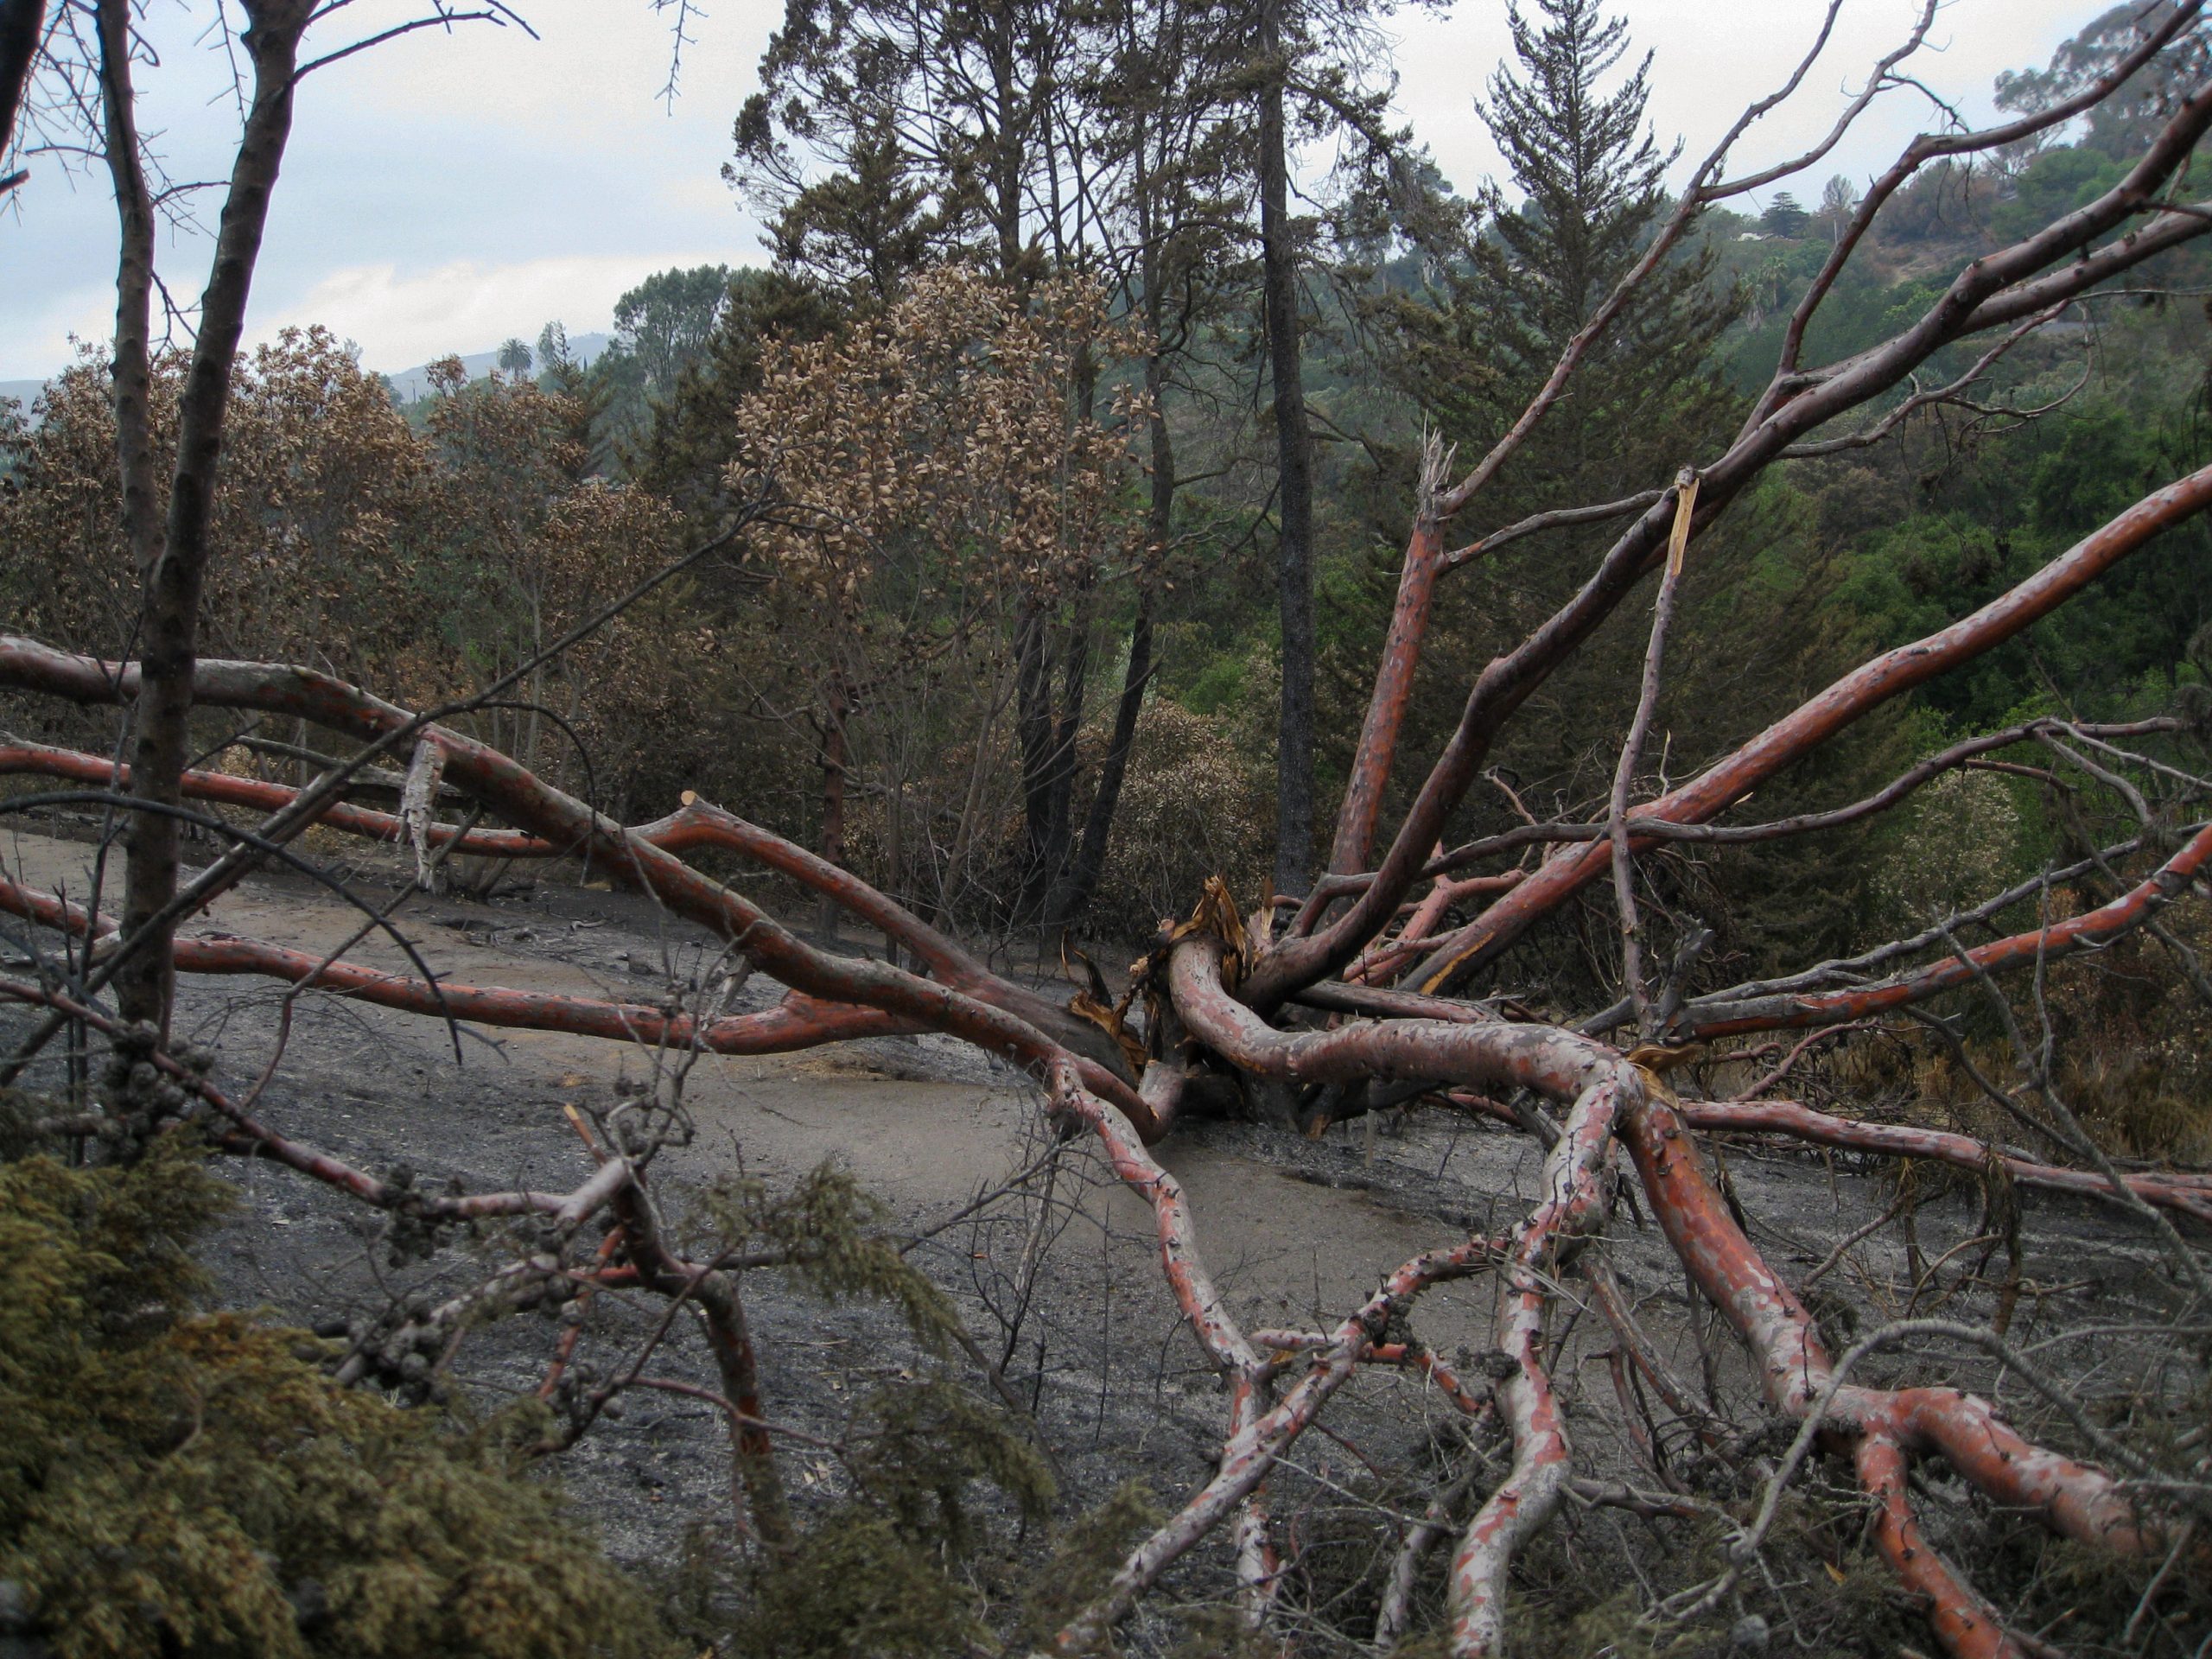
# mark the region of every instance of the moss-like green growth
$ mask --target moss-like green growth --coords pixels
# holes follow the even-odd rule
[[[375,1395],[333,1387],[308,1338],[238,1314],[194,1312],[203,1280],[190,1255],[194,1238],[229,1202],[185,1134],[161,1136],[132,1164],[78,1169],[36,1154],[0,1165],[0,1255],[10,1267],[0,1316],[0,1578],[15,1581],[31,1624],[60,1659],[133,1659],[143,1656],[628,1656],[666,1651],[647,1598],[562,1516],[556,1494],[507,1465],[493,1434],[462,1435],[432,1414],[397,1410]]]
[[[728,1653],[751,1659],[924,1659],[972,1654],[988,1643],[993,1596],[973,1571],[983,1535],[969,1504],[971,1484],[983,1480],[1000,1489],[1028,1522],[1044,1519],[1055,1495],[1049,1471],[1004,1414],[944,1378],[925,1378],[875,1390],[857,1408],[846,1468],[857,1490],[817,1517],[787,1554],[759,1556],[739,1569],[738,1615],[728,1629]]]
[[[855,1503],[838,1507],[807,1529],[798,1551],[785,1560],[759,1562],[746,1576],[746,1609],[730,1628],[728,1652],[734,1659],[961,1659],[988,1647],[984,1597],[964,1588],[947,1569],[950,1564],[871,1505]]]
[[[1071,1522],[1063,1532],[1046,1567],[1034,1580],[1027,1596],[1020,1633],[1030,1647],[1044,1647],[1083,1608],[1103,1594],[1134,1544],[1159,1524],[1164,1514],[1147,1484],[1135,1478],[1124,1483],[1101,1504]]]
[[[863,1191],[842,1164],[830,1159],[810,1170],[788,1192],[772,1195],[765,1183],[752,1178],[729,1178],[717,1183],[706,1198],[705,1216],[715,1249],[754,1248],[782,1254],[787,1271],[810,1293],[834,1305],[850,1299],[878,1300],[895,1307],[918,1340],[933,1353],[945,1352],[958,1318],[941,1291],[902,1256],[893,1243],[876,1229],[885,1217],[881,1205]]]

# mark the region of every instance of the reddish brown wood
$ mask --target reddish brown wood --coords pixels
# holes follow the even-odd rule
[[[1645,1193],[1671,1246],[1704,1294],[1751,1351],[1767,1398],[1778,1408],[1801,1419],[1823,1397],[1834,1379],[1834,1365],[1802,1304],[1750,1243],[1705,1173],[1694,1141],[1673,1103],[1651,1090],[1621,1117],[1622,1128]],[[1998,1503],[2039,1514],[2055,1529],[2073,1538],[2133,1554],[2158,1541],[2113,1476],[2024,1441],[1986,1402],[1953,1389],[1878,1389],[1847,1384],[1834,1393],[1827,1417],[1840,1433],[1885,1436],[1903,1450],[1940,1452],[1960,1475]]]
[[[1677,1110],[1691,1127],[1713,1133],[1775,1133],[1816,1145],[1900,1157],[1928,1159],[1971,1172],[1986,1168],[1993,1155],[2021,1185],[2091,1197],[2111,1194],[2110,1185],[2100,1173],[2037,1163],[2008,1153],[1995,1152],[1986,1142],[1965,1135],[1898,1124],[1877,1124],[1823,1113],[1794,1102],[1679,1102]],[[2145,1201],[2212,1224],[2212,1177],[2184,1173],[2128,1173],[2127,1185]]]
[[[1515,1459],[1504,1481],[1491,1492],[1471,1520],[1453,1559],[1446,1586],[1452,1653],[1484,1659],[1507,1651],[1506,1617],[1510,1570],[1517,1554],[1548,1522],[1562,1497],[1571,1471],[1571,1446],[1546,1365],[1546,1313],[1562,1261],[1576,1238],[1604,1223],[1612,1188],[1606,1173],[1616,1117],[1640,1082],[1631,1069],[1623,1065],[1592,1077],[1576,1101],[1545,1164],[1546,1196],[1516,1230],[1496,1327],[1499,1349],[1516,1367],[1493,1391],[1501,1415],[1512,1430]]]
[[[888,963],[830,955],[808,944],[747,899],[550,785],[510,757],[448,728],[431,725],[421,735],[447,750],[445,779],[524,831],[588,857],[594,868],[654,896],[676,913],[715,930],[772,978],[823,1001],[862,1004],[950,1033],[1036,1072],[1072,1052],[1089,1087],[1110,1099],[1143,1128],[1151,1123],[1120,1046],[1099,1028],[1026,988],[993,976],[955,985],[922,978]],[[408,712],[327,675],[288,665],[201,660],[195,671],[193,693],[200,704],[298,716],[359,739],[378,739],[418,724]],[[91,704],[127,702],[137,690],[137,666],[74,656],[16,636],[0,636],[0,684]],[[844,896],[874,892],[848,873],[836,872],[834,886]]]
[[[1907,1459],[1896,1440],[1882,1434],[1869,1434],[1859,1440],[1855,1459],[1859,1478],[1875,1504],[1872,1532],[1878,1548],[1902,1581],[1922,1598],[1939,1639],[1955,1659],[2024,1659],[2024,1656],[1984,1599],[1925,1539],[1912,1512],[1907,1491]]]
[[[915,1033],[930,1027],[868,1007],[823,1001],[794,992],[767,1010],[701,1022],[677,1008],[609,1001],[553,993],[421,980],[236,936],[200,938],[186,935],[175,940],[175,967],[182,974],[268,976],[398,1011],[512,1028],[535,1029],[664,1047],[734,1055],[787,1052],[859,1038]],[[82,936],[84,912],[0,875],[0,909]]]
[[[1438,942],[1430,936],[1452,906],[1467,898],[1504,893],[1526,878],[1527,871],[1516,869],[1492,875],[1452,880],[1440,874],[1428,893],[1414,909],[1395,938],[1371,945],[1343,976],[1348,982],[1384,985],[1403,965]],[[1444,856],[1440,845],[1431,862]]]
[[[1400,1268],[1324,1341],[1306,1374],[1280,1402],[1263,1410],[1259,1391],[1269,1366],[1229,1317],[1210,1281],[1196,1265],[1189,1217],[1178,1186],[1125,1132],[1116,1134],[1111,1110],[1085,1094],[1071,1073],[1053,1077],[1055,1105],[1070,1116],[1106,1128],[1105,1144],[1126,1184],[1153,1196],[1168,1280],[1203,1343],[1229,1374],[1232,1389],[1230,1430],[1216,1473],[1185,1505],[1133,1550],[1103,1594],[1079,1612],[1055,1637],[1057,1652],[1093,1653],[1166,1569],[1255,1496],[1267,1475],[1355,1370],[1395,1313],[1402,1312],[1429,1285],[1474,1271],[1497,1254],[1495,1245],[1480,1238],[1415,1257]]]
[[[1640,815],[1681,823],[1701,823],[1747,796],[1753,789],[1883,702],[2016,636],[2159,533],[2212,505],[2212,467],[2207,467],[2146,497],[2003,595],[1943,630],[1878,656],[1847,675],[1691,781],[1646,806]],[[1535,920],[1605,873],[1611,861],[1607,849],[1596,842],[1553,859],[1435,950],[1409,975],[1414,988],[1441,991],[1492,959]],[[1649,838],[1637,837],[1638,849],[1650,846]]]
[[[1972,982],[1977,969],[1993,975],[2097,948],[2145,924],[2183,893],[2212,861],[2212,825],[2206,825],[2144,880],[2101,906],[2043,928],[1992,941],[1907,975],[1872,984],[1826,992],[1783,993],[1732,1000],[1721,995],[1690,1003],[1670,1029],[1670,1034],[1702,1039],[1768,1030],[1821,1027],[1862,1019],[1917,1002]]]
[[[1417,670],[1441,559],[1441,531],[1427,479],[1424,479],[1423,497],[1406,552],[1382,654],[1340,810],[1328,866],[1330,874],[1348,874],[1367,868],[1384,792],[1394,767],[1397,742]]]
[[[94,754],[40,744],[16,741],[0,745],[0,775],[48,775],[99,786],[129,789],[131,768]],[[181,798],[274,812],[294,803],[301,792],[295,787],[196,768],[181,774]],[[432,825],[427,836],[431,849],[448,847],[459,853],[500,857],[541,857],[552,855],[557,850],[538,838],[512,830],[475,830],[456,841],[451,826]],[[399,816],[339,801],[324,808],[315,821],[327,827],[375,840],[404,845],[409,836]]]
[[[2177,104],[2139,162],[2108,191],[2020,241],[1968,263],[1923,313],[1893,336],[1815,374],[1779,373],[1726,454],[1696,471],[1701,485],[1697,524],[1708,524],[1800,437],[1896,387],[1940,349],[1982,328],[2002,326],[2073,297],[2185,238],[2212,232],[2212,215],[2198,206],[2162,213],[2078,258],[2094,242],[2141,219],[2212,124],[2212,84]],[[1658,558],[1673,519],[1673,502],[1660,501],[1624,531],[1573,599],[1478,675],[1452,735],[1439,755],[1372,880],[1345,913],[1327,929],[1283,941],[1247,976],[1243,991],[1255,1007],[1270,1014],[1299,989],[1338,971],[1385,927],[1417,878],[1425,855],[1472,784],[1502,725],[1620,604]],[[1446,982],[1441,953],[1415,983],[1425,988]],[[1454,508],[1478,485],[1473,476],[1445,499]],[[1834,278],[1827,271],[1805,303],[1817,306]],[[1481,940],[1455,949],[1452,960],[1462,968]],[[1986,134],[1961,137],[1966,149],[1989,141]],[[1916,145],[1907,174],[1927,159]]]

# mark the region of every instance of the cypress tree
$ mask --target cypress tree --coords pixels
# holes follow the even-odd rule
[[[1471,451],[1486,446],[1516,417],[1567,345],[1636,261],[1668,203],[1662,177],[1675,152],[1660,150],[1645,124],[1649,54],[1609,93],[1600,88],[1629,52],[1625,22],[1602,16],[1600,0],[1538,0],[1539,17],[1508,8],[1515,60],[1499,67],[1478,109],[1505,161],[1518,206],[1496,180],[1481,189],[1471,244],[1447,268],[1431,305],[1408,307],[1408,343],[1416,359],[1415,383],[1429,417]],[[1690,439],[1717,426],[1730,401],[1706,362],[1713,342],[1741,307],[1738,296],[1713,283],[1711,257],[1694,253],[1656,270],[1585,359],[1572,399],[1550,412],[1508,478],[1523,480],[1500,504],[1522,512],[1560,499],[1592,500],[1635,489],[1654,466],[1670,473]]]

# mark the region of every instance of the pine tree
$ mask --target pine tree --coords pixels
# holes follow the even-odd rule
[[[1516,416],[1568,343],[1634,263],[1667,202],[1662,175],[1669,161],[1646,129],[1648,54],[1610,94],[1599,89],[1629,50],[1624,22],[1602,16],[1599,0],[1540,0],[1541,22],[1514,5],[1508,12],[1516,61],[1497,70],[1481,111],[1508,166],[1517,206],[1497,181],[1480,191],[1469,245],[1446,266],[1437,291],[1400,307],[1401,339],[1425,414],[1449,436],[1476,453]],[[1656,270],[1584,359],[1573,399],[1548,414],[1484,514],[1628,493],[1655,468],[1670,474],[1694,435],[1713,424],[1730,402],[1707,360],[1712,344],[1742,302],[1712,282],[1711,258],[1693,253]]]
[[[1790,192],[1783,191],[1777,194],[1762,218],[1762,227],[1775,235],[1787,238],[1794,238],[1803,234],[1810,220],[1810,215]]]
[[[548,322],[540,332],[535,354],[539,386],[565,400],[573,412],[573,425],[565,435],[583,451],[588,473],[602,474],[609,470],[613,455],[604,418],[613,397],[613,389],[572,352],[563,325],[556,320]]]
[[[741,398],[759,389],[762,351],[773,340],[804,340],[819,338],[836,328],[845,313],[833,294],[781,270],[745,269],[730,277],[724,302],[699,355],[679,368],[671,391],[651,410],[650,423],[626,459],[628,474],[643,486],[674,504],[685,518],[687,536],[700,540],[721,529],[728,503],[724,471],[739,450],[735,410]]]
[[[1495,74],[1481,107],[1509,172],[1478,192],[1457,256],[1433,264],[1431,287],[1395,302],[1394,344],[1425,419],[1467,454],[1480,454],[1520,415],[1566,346],[1633,265],[1668,205],[1662,176],[1670,157],[1646,127],[1648,55],[1632,65],[1625,25],[1604,15],[1600,0],[1540,0],[1509,11],[1515,56]],[[1694,250],[1655,270],[1584,357],[1570,397],[1554,407],[1459,526],[1468,540],[1535,512],[1613,499],[1664,482],[1734,427],[1738,401],[1718,372],[1712,349],[1742,300],[1713,280],[1711,257]],[[1586,576],[1612,526],[1523,541],[1441,591],[1430,660],[1479,663],[1553,613]],[[1535,701],[1559,710],[1522,721],[1497,758],[1532,803],[1585,799],[1603,780],[1581,772],[1590,729],[1632,707],[1640,646],[1626,638],[1640,624],[1623,615],[1623,644],[1603,643],[1552,678]],[[1697,612],[1735,553],[1706,552],[1677,629],[1686,645],[1710,620]],[[1433,705],[1416,703],[1414,728],[1440,742],[1457,703],[1447,690]]]
[[[1489,104],[1478,107],[1526,201],[1517,211],[1509,207],[1502,188],[1493,181],[1481,193],[1505,267],[1495,272],[1513,302],[1508,312],[1529,367],[1542,372],[1627,268],[1661,204],[1661,176],[1667,162],[1644,127],[1649,54],[1614,93],[1601,97],[1597,85],[1626,54],[1626,22],[1600,16],[1599,0],[1539,0],[1547,22],[1538,28],[1516,5],[1509,5],[1509,23],[1520,73],[1502,64],[1491,81]]]

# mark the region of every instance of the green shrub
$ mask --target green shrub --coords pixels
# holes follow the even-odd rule
[[[0,1575],[59,1659],[130,1659],[153,1655],[404,1656],[652,1655],[670,1650],[648,1598],[562,1514],[557,1493],[512,1465],[499,1427],[466,1434],[442,1418],[330,1383],[311,1338],[242,1314],[194,1311],[205,1279],[191,1256],[193,1241],[230,1203],[187,1133],[160,1136],[135,1163],[77,1169],[41,1154],[0,1164],[0,1249],[12,1268],[0,1323]]]

